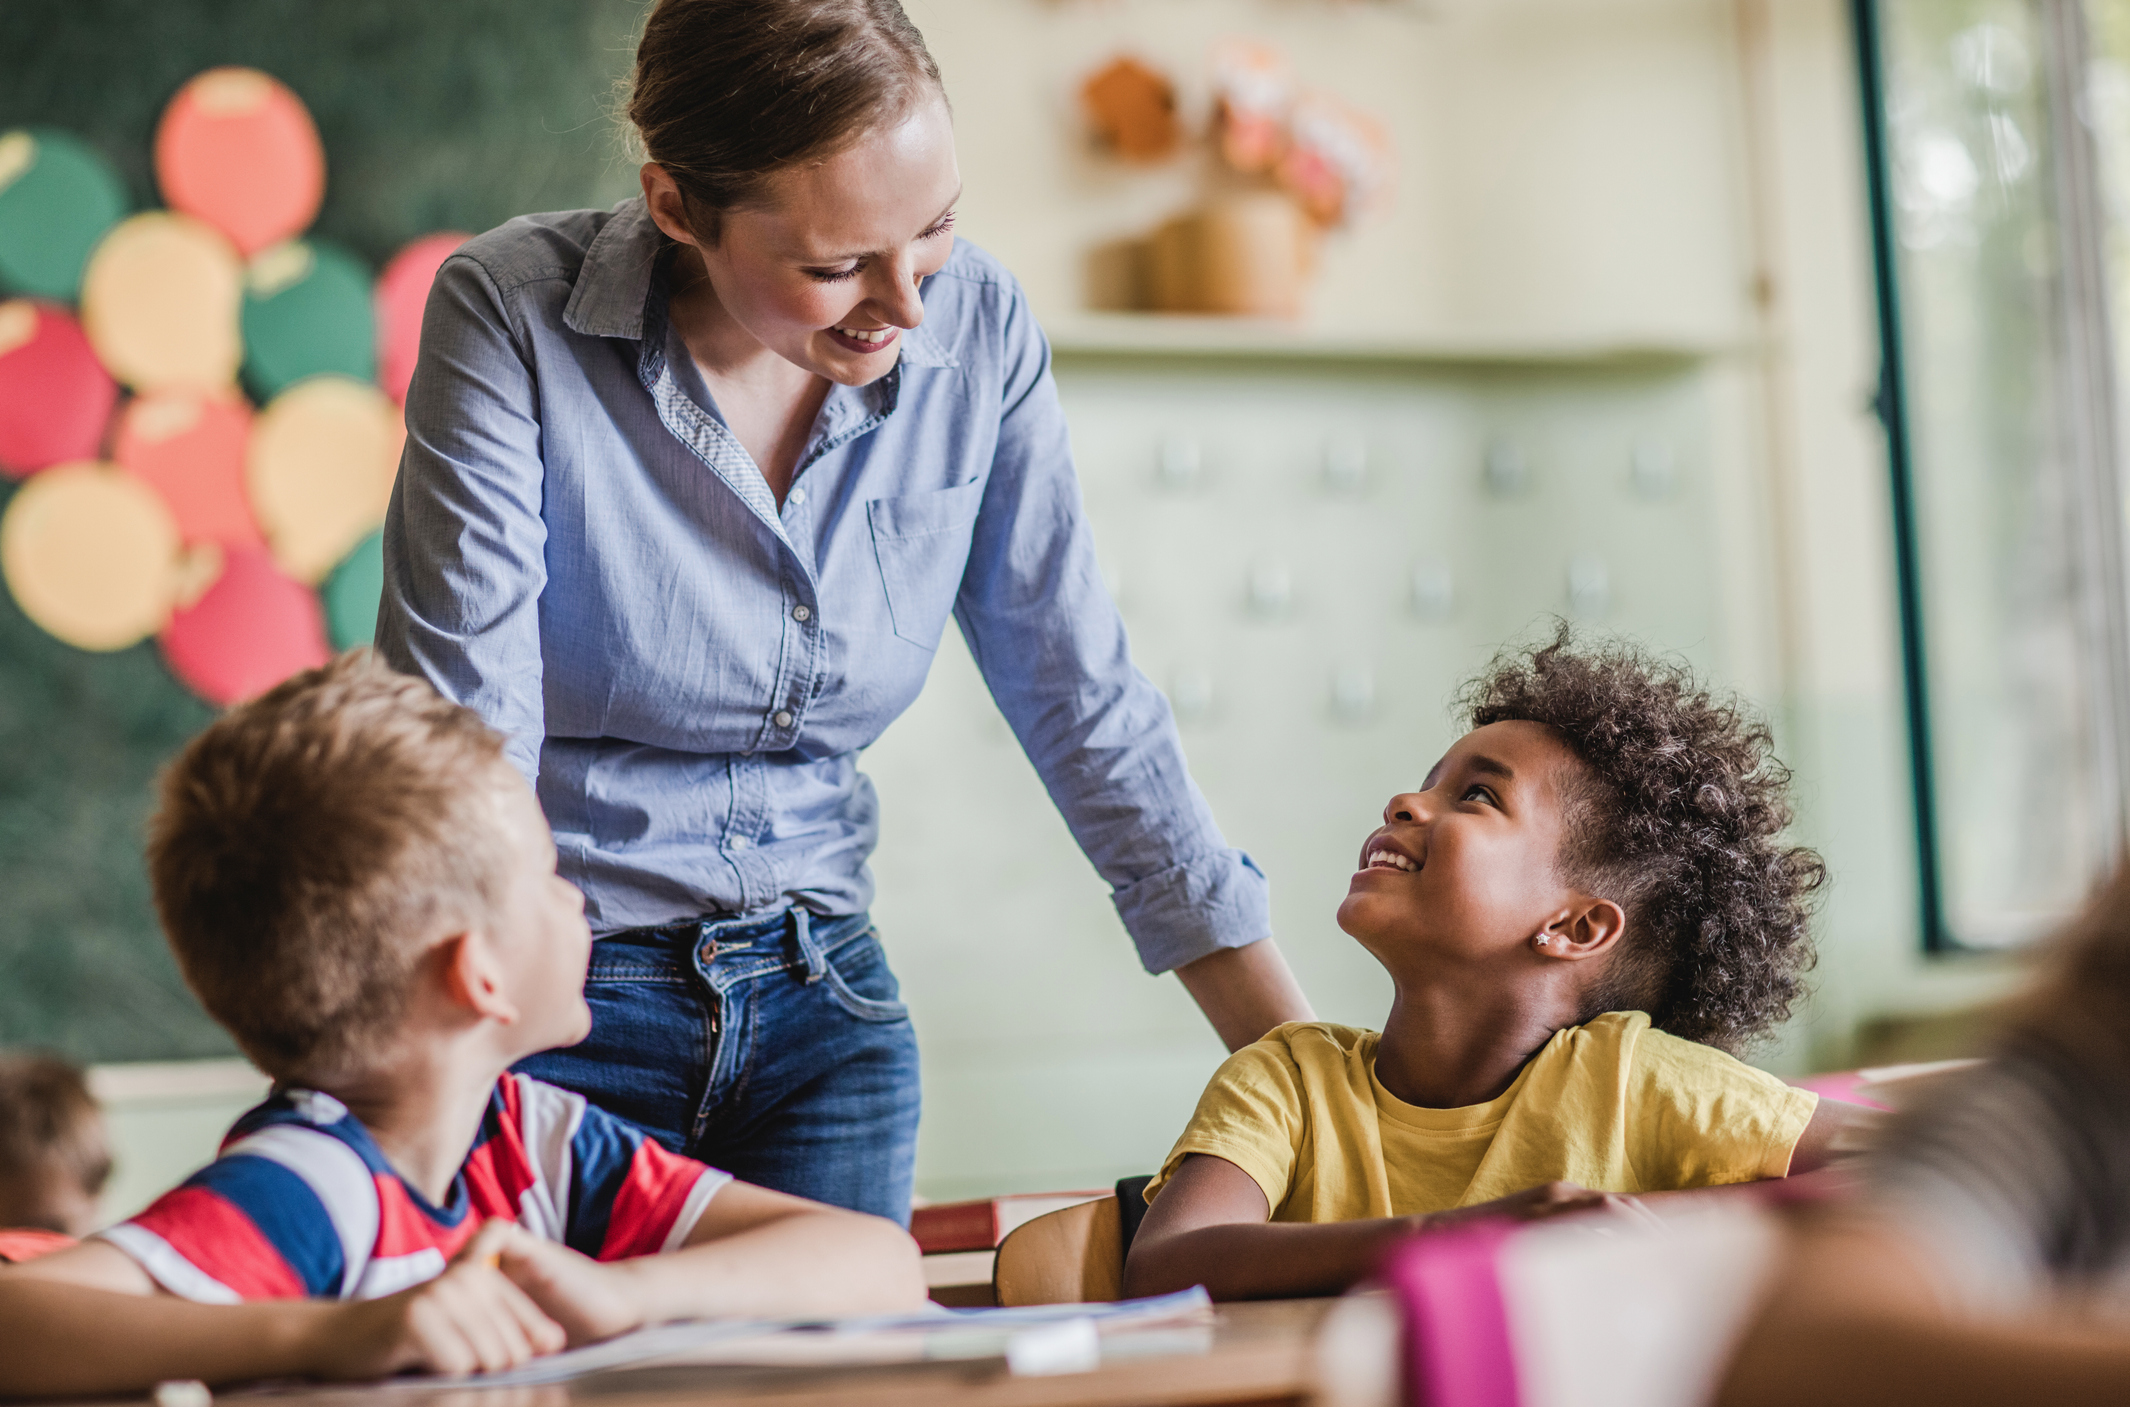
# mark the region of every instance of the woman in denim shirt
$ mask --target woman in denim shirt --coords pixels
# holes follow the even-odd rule
[[[1310,1010],[1270,940],[1265,878],[1220,833],[1187,771],[1165,700],[1130,662],[1122,625],[1097,573],[1043,339],[1012,276],[951,232],[961,189],[947,104],[934,63],[895,0],[661,0],[641,39],[629,115],[646,144],[642,197],[612,209],[523,217],[465,244],[437,275],[407,407],[408,441],[387,523],[379,649],[504,731],[515,763],[533,780],[599,940],[586,984],[596,1023],[587,1043],[529,1063],[681,1150],[757,1183],[906,1220],[919,1104],[915,1039],[868,916],[877,803],[856,755],[916,698],[951,613],[1009,722],[1113,898],[1149,972],[1177,970],[1231,1050]]]

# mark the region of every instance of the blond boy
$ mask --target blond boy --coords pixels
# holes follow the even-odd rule
[[[72,1249],[0,1272],[0,1395],[116,1392],[171,1378],[372,1377],[408,1370],[486,1371],[660,1320],[700,1316],[852,1313],[915,1307],[924,1297],[915,1246],[894,1224],[748,1185],[668,1151],[573,1094],[508,1071],[523,1056],[583,1039],[591,1022],[581,991],[591,941],[578,892],[555,874],[555,848],[532,792],[503,759],[502,740],[470,713],[358,652],[294,679],[216,723],[189,746],[167,774],[148,852],[161,919],[192,990],[275,1085],[273,1096],[235,1125],[217,1160],[139,1215]]]

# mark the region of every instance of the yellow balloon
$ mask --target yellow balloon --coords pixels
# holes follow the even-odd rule
[[[242,359],[241,310],[244,270],[233,244],[211,226],[185,215],[156,210],[134,216],[116,225],[95,248],[84,273],[81,297],[82,324],[100,360],[116,379],[139,391],[175,388],[214,390],[233,385]]]
[[[123,649],[160,630],[169,618],[183,583],[180,533],[172,515],[156,491],[113,465],[77,461],[34,474],[14,495],[0,521],[0,573],[25,614],[55,637],[87,651]]]
[[[323,579],[384,518],[405,433],[393,402],[373,385],[342,376],[322,375],[296,383],[270,402],[256,417],[247,450],[246,471],[251,505],[276,560],[291,577],[314,585]]]

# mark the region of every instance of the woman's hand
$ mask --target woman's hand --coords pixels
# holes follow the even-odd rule
[[[388,1297],[336,1306],[314,1326],[306,1355],[309,1375],[333,1379],[376,1379],[411,1370],[453,1375],[504,1370],[565,1347],[566,1330],[505,1274],[498,1264],[517,1238],[533,1239],[509,1221],[491,1220],[462,1249],[440,1276]]]

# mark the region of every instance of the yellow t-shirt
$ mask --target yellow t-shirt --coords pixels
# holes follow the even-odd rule
[[[1557,1032],[1503,1094],[1484,1104],[1439,1110],[1406,1104],[1384,1090],[1373,1071],[1378,1033],[1318,1022],[1288,1023],[1228,1058],[1204,1092],[1191,1121],[1146,1193],[1150,1201],[1189,1153],[1216,1154],[1243,1169],[1259,1184],[1277,1222],[1320,1222],[1432,1212],[1481,1203],[1553,1180],[1627,1194],[1743,1182],[1786,1174],[1793,1147],[1812,1116],[1818,1098],[1712,1048],[1656,1031],[1641,1012],[1614,1012]]]

